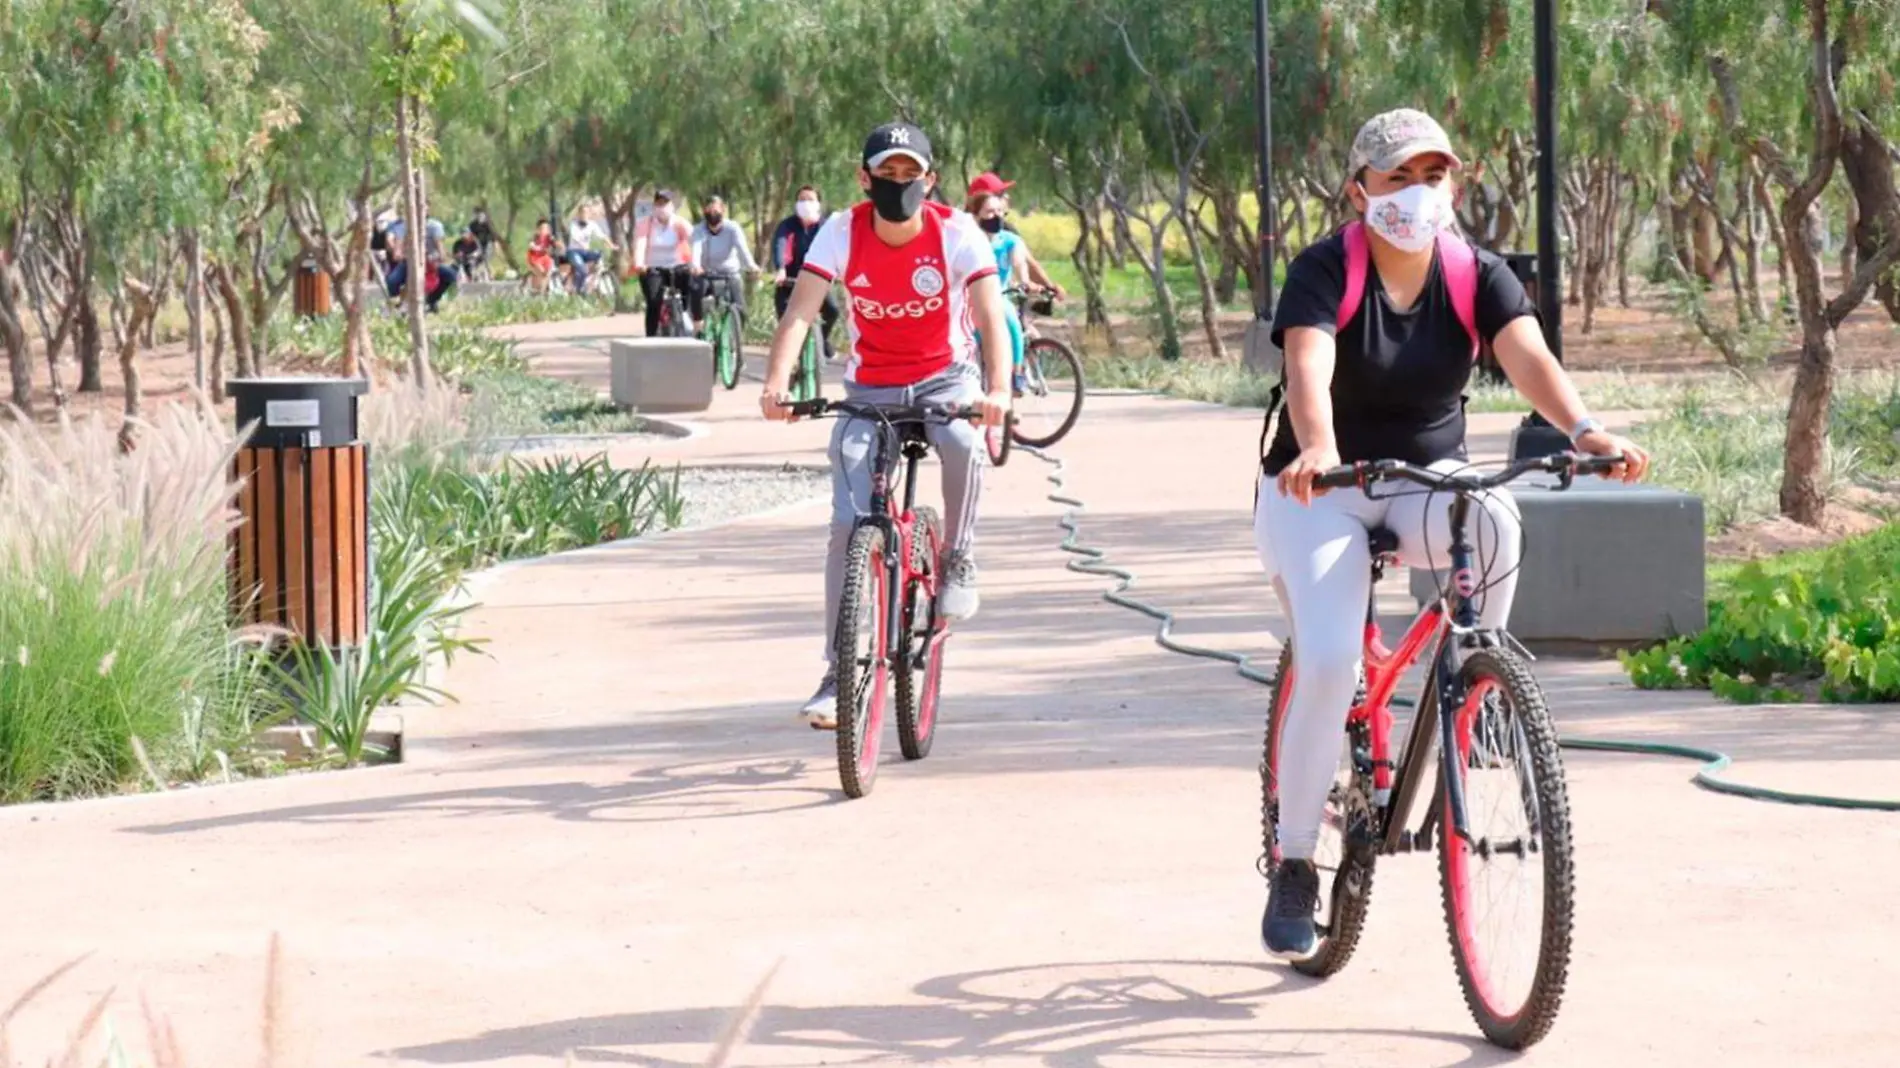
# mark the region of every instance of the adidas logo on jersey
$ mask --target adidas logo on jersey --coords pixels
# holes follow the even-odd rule
[[[850,288],[869,288],[872,283],[865,274],[860,273],[848,283]]]

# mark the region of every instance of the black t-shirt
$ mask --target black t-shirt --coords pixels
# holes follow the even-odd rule
[[[1469,336],[1457,318],[1436,252],[1426,283],[1410,311],[1396,311],[1386,294],[1374,263],[1368,262],[1362,306],[1344,332],[1336,334],[1336,360],[1330,389],[1335,435],[1342,462],[1394,459],[1420,465],[1465,455],[1464,393],[1473,367]],[[1313,327],[1335,335],[1346,275],[1344,237],[1337,233],[1308,247],[1294,259],[1273,319],[1272,342],[1284,349],[1284,331],[1292,327]],[[1476,306],[1477,327],[1486,343],[1514,319],[1537,312],[1519,280],[1501,257],[1477,248],[1478,288]],[[1291,417],[1283,411],[1263,465],[1266,474],[1276,474],[1300,452]]]

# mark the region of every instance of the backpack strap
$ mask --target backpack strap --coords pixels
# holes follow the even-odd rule
[[[1336,319],[1336,335],[1341,334],[1356,316],[1363,301],[1369,265],[1369,250],[1363,222],[1355,220],[1347,224],[1343,229],[1346,263],[1345,285]]]
[[[1479,280],[1476,256],[1472,246],[1453,234],[1441,230],[1436,237],[1442,271],[1449,290],[1455,314],[1471,340],[1471,356],[1474,360],[1479,356],[1480,336],[1476,318],[1476,305]]]

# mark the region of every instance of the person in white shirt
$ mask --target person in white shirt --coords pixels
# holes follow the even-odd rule
[[[744,317],[745,297],[741,272],[755,275],[761,270],[751,252],[743,229],[734,221],[726,217],[726,205],[722,197],[714,196],[705,201],[701,221],[691,233],[693,279],[689,295],[689,309],[698,334],[703,335],[705,327],[704,298],[714,285],[720,287],[724,299]]]
[[[611,235],[597,223],[577,213],[570,222],[565,257],[573,272],[573,293],[585,293],[587,284],[589,266],[599,262],[602,253],[592,247],[596,236],[611,245]]]
[[[654,194],[652,212],[636,226],[633,244],[631,273],[640,277],[645,304],[645,332],[648,337],[657,335],[661,287],[668,282],[682,295],[690,293],[693,250],[690,225],[675,213],[671,192],[660,189]]]

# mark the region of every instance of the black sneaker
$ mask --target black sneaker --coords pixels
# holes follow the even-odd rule
[[[1309,860],[1286,859],[1276,868],[1270,879],[1268,899],[1262,921],[1262,940],[1267,952],[1278,956],[1296,958],[1308,957],[1316,950],[1318,937],[1314,921],[1320,890],[1318,871]]]

